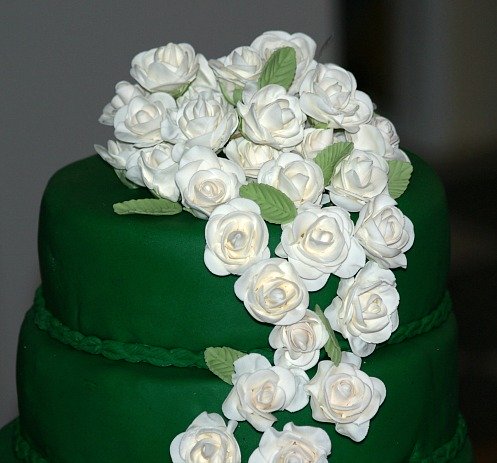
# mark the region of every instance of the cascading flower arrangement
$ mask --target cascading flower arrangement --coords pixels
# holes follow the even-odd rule
[[[249,463],[281,461],[292,458],[296,461],[326,462],[331,450],[330,437],[318,428],[287,423],[280,433],[273,428],[276,410],[298,411],[310,404],[315,421],[333,423],[337,432],[359,442],[367,436],[369,424],[387,395],[384,383],[360,370],[362,357],[370,355],[378,344],[387,341],[399,322],[399,297],[392,269],[408,265],[405,255],[414,242],[413,223],[397,208],[396,200],[406,189],[413,169],[406,154],[399,147],[399,138],[391,121],[377,114],[368,95],[358,90],[353,74],[334,64],[318,64],[314,59],[316,43],[305,34],[269,31],[256,38],[250,46],[240,46],[224,57],[208,61],[188,44],[170,44],[138,54],[132,61],[130,73],[138,84],[121,81],[116,85],[114,98],[104,108],[99,122],[113,126],[116,140],[109,140],[107,146],[95,145],[96,152],[115,169],[117,176],[129,188],[147,187],[155,197],[114,204],[115,213],[170,214],[186,211],[206,221],[204,262],[208,270],[217,276],[238,275],[233,291],[256,321],[275,325],[267,342],[275,350],[273,365],[260,354],[239,352],[226,347],[208,347],[205,352],[206,363],[213,373],[233,386],[221,407],[225,417],[205,411],[171,442],[170,453],[174,463],[210,461],[241,462],[241,453],[233,433],[238,421],[246,421],[263,434],[258,448],[250,456]],[[337,295],[325,310],[309,308],[309,292],[321,289],[332,274],[340,278]],[[281,224],[281,239],[272,258],[268,245],[269,234],[266,222]],[[334,332],[348,340],[352,352],[341,352]],[[306,371],[317,365],[317,374],[310,380]],[[330,360],[320,360],[320,350],[324,349]],[[359,212],[355,224],[350,213]]]

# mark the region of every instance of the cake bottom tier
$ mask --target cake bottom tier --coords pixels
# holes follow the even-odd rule
[[[195,417],[204,411],[221,413],[221,406],[231,387],[204,368],[159,367],[148,364],[109,359],[77,350],[54,339],[35,325],[34,312],[29,311],[21,331],[18,356],[19,429],[17,439],[18,454],[34,462],[42,458],[51,463],[126,462],[157,463],[170,461],[169,446],[174,437],[185,430]],[[463,421],[458,412],[456,330],[455,320],[451,315],[443,324],[429,332],[397,344],[381,347],[363,362],[362,369],[371,376],[379,377],[386,384],[387,398],[372,421],[366,439],[358,444],[336,433],[333,425],[313,421],[310,406],[297,413],[280,412],[275,427],[280,430],[286,422],[323,427],[333,441],[330,460],[343,463],[454,462],[468,463],[473,461]],[[259,443],[261,434],[242,421],[235,432],[245,463]]]

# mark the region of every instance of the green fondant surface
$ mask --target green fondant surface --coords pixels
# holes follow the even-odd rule
[[[20,463],[22,460],[17,459],[14,452],[15,422],[11,422],[0,430],[0,461],[3,463]]]
[[[195,417],[203,411],[220,413],[222,404],[231,387],[206,370],[194,368],[156,367],[149,364],[110,360],[103,357],[78,351],[55,340],[36,327],[30,310],[23,325],[19,347],[18,385],[21,429],[26,440],[51,462],[70,463],[105,461],[109,463],[142,462],[146,463],[170,461],[168,450],[171,440],[188,426]],[[455,323],[452,315],[444,324],[430,332],[395,345],[387,346],[364,360],[362,369],[371,376],[380,377],[387,387],[387,398],[373,420],[367,438],[358,444],[336,433],[333,426],[312,420],[310,406],[297,413],[279,412],[276,427],[280,428],[287,422],[321,426],[329,433],[333,446],[332,461],[343,462],[393,463],[408,462],[415,448],[419,456],[426,457],[451,439],[457,427],[458,419],[457,391],[454,386],[456,376]],[[257,447],[261,435],[243,421],[234,433],[242,449],[242,461],[246,462],[252,450]]]
[[[209,346],[227,346],[248,352],[267,347],[270,327],[257,322],[249,316],[232,291],[236,276],[216,277],[203,264],[205,222],[185,213],[173,216],[117,216],[111,207],[115,203],[149,196],[145,189],[129,190],[121,184],[110,167],[96,156],[72,164],[55,174],[47,188],[40,213],[39,254],[46,309],[70,330],[78,332],[91,344],[97,338],[114,342],[201,351]],[[20,335],[17,372],[21,433],[28,447],[51,463],[84,463],[168,462],[170,441],[181,432],[203,411],[218,412],[231,387],[205,369],[189,367],[164,367],[111,358],[74,349],[35,325],[33,309],[27,315]],[[473,462],[468,442],[453,460],[434,459],[437,449],[449,447],[458,426],[456,328],[452,314],[430,331],[393,344],[384,345],[363,361],[363,371],[384,381],[388,393],[363,442],[357,443],[336,433],[332,425],[314,422],[309,406],[297,413],[277,412],[279,430],[288,420],[300,425],[320,426],[329,433],[333,447],[331,461],[346,463],[402,463],[415,456],[417,461]],[[414,223],[416,238],[413,248],[407,253],[408,269],[394,270],[401,299],[399,308],[400,330],[436,311],[444,297],[449,257],[448,225],[443,190],[433,171],[417,157],[410,154],[414,170],[408,190],[399,200],[399,207]],[[248,423],[240,423],[234,435],[242,448],[242,462],[246,462],[261,437]],[[311,306],[327,307],[336,293],[339,278],[331,277],[326,287],[311,296]],[[270,247],[273,251],[279,241],[281,227],[270,225]],[[0,432],[0,450],[5,449],[13,428],[8,427]]]
[[[119,216],[113,212],[113,203],[149,196],[145,189],[129,190],[121,184],[110,166],[96,156],[72,164],[56,173],[47,187],[41,207],[39,240],[40,266],[47,307],[66,325],[85,334],[92,334],[101,338],[163,346],[167,348],[184,347],[193,350],[226,345],[242,351],[266,346],[271,326],[258,323],[250,316],[233,292],[235,276],[219,277],[210,273],[203,263],[205,221],[195,218],[186,212],[173,216]],[[394,270],[401,297],[399,312],[401,325],[420,318],[434,309],[443,297],[449,260],[448,225],[443,190],[434,172],[418,157],[411,155],[414,170],[410,185],[399,201],[399,207],[414,223],[416,236],[413,248],[407,254],[409,268]],[[311,295],[310,307],[319,304],[324,310],[335,296],[339,278],[332,276],[324,289]],[[280,239],[281,227],[270,224],[270,247],[273,251]]]

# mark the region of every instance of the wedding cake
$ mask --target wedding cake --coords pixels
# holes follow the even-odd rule
[[[170,44],[135,55],[130,72],[136,83],[120,81],[111,102],[105,106],[99,122],[113,127],[115,139],[94,147],[99,154],[62,168],[49,182],[42,201],[39,228],[39,253],[42,284],[21,329],[18,356],[19,419],[2,430],[0,444],[7,463],[19,461],[60,463],[245,462],[473,462],[463,417],[458,412],[456,326],[446,285],[449,262],[448,217],[443,189],[433,170],[417,156],[401,149],[393,123],[378,114],[369,96],[358,89],[354,75],[337,65],[315,61],[316,43],[305,34],[269,31],[218,59],[208,60],[186,43]]]

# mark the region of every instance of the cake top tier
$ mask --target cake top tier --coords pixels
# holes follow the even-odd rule
[[[447,231],[443,194],[434,175],[422,162],[399,149],[399,138],[391,121],[375,113],[370,97],[358,89],[354,75],[334,63],[320,64],[314,58],[316,43],[305,34],[270,31],[223,57],[208,61],[188,44],[170,44],[137,54],[131,62],[131,74],[138,83],[118,82],[114,98],[104,109],[99,122],[113,126],[116,139],[94,147],[128,189],[112,183],[107,171],[88,159],[57,174],[47,190],[41,214],[40,253],[47,306],[68,328],[119,342],[148,344],[161,349],[181,348],[204,352],[207,367],[234,388],[223,404],[223,414],[232,421],[226,427],[220,415],[201,414],[170,446],[173,462],[187,461],[205,441],[195,443],[203,428],[220,428],[225,442],[217,451],[229,454],[229,461],[239,461],[233,421],[246,420],[265,435],[250,461],[265,461],[262,448],[269,442],[292,438],[306,442],[295,451],[306,453],[311,446],[318,462],[329,454],[329,438],[321,431],[287,425],[282,435],[271,429],[274,410],[300,411],[310,400],[314,419],[336,423],[336,431],[358,442],[366,438],[369,422],[385,398],[385,384],[360,371],[361,357],[369,356],[396,331],[432,312],[443,297],[447,260]],[[333,375],[342,378],[335,395],[328,400],[322,389]],[[412,253],[415,226],[422,236],[422,246]],[[358,399],[357,417],[342,407]],[[118,217],[130,214],[160,215],[169,217]],[[407,188],[414,168],[415,187]],[[306,371],[318,366],[312,381]],[[331,360],[319,360],[322,349]],[[367,389],[363,397],[348,397]],[[267,350],[266,357],[254,352]]]

